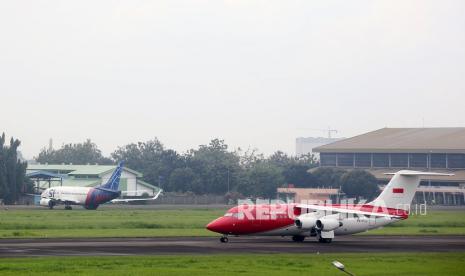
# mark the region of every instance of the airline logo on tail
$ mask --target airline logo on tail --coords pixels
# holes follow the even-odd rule
[[[122,161],[120,162],[119,162],[117,167],[113,173],[108,181],[103,185],[100,186],[103,188],[108,189],[114,191],[118,191],[119,187],[119,184],[121,176],[123,169],[124,162]]]

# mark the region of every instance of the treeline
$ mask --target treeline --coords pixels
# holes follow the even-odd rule
[[[126,166],[143,173],[143,180],[155,185],[161,186],[165,191],[180,192],[192,192],[198,194],[209,194],[228,195],[234,197],[246,196],[272,198],[276,197],[276,189],[287,184],[292,184],[296,187],[341,187],[348,196],[361,196],[369,199],[378,192],[376,180],[372,175],[362,171],[346,171],[321,168],[316,169],[312,174],[309,170],[318,166],[316,158],[312,155],[306,155],[298,157],[288,155],[280,151],[276,152],[268,157],[251,150],[244,151],[240,149],[230,150],[223,140],[213,139],[209,144],[200,146],[181,154],[171,149],[167,149],[158,139],[130,144],[119,148],[112,153],[110,157],[104,157],[95,144],[88,140],[83,143],[64,145],[60,150],[42,150],[36,159],[39,163],[108,164],[124,161]]]
[[[18,152],[17,150],[21,143],[20,141],[12,137],[9,142],[9,144],[6,144],[6,137],[4,132],[0,137],[0,199],[6,204],[10,204],[17,201],[21,193],[29,192],[32,187],[30,183],[25,177],[27,163],[23,162],[18,159]]]

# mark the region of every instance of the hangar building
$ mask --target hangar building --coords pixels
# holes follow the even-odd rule
[[[422,170],[449,173],[454,173],[453,177],[432,177],[422,182],[416,197],[417,201],[447,204],[463,204],[465,195],[465,128],[383,128],[378,130],[318,147],[313,150],[319,152],[321,167],[334,167],[346,169],[363,169],[372,173],[380,182],[386,183],[390,177],[383,173],[395,172],[402,169]]]

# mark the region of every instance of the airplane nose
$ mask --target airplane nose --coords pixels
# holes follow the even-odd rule
[[[222,219],[224,218],[219,218],[209,223],[206,227],[210,231],[224,234],[229,232],[228,229],[229,228],[227,223]]]

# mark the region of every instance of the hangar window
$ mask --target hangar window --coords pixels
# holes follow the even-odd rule
[[[448,168],[465,168],[465,154],[448,154],[447,157]]]
[[[369,153],[356,153],[355,156],[355,167],[371,167],[371,154]]]
[[[338,153],[337,158],[337,165],[340,166],[349,167],[353,167],[354,165],[354,154],[352,153]]]
[[[320,156],[321,165],[324,166],[336,166],[336,154],[334,153],[321,153]]]
[[[410,163],[409,161],[410,167],[423,168],[427,168],[427,154],[423,154],[419,153],[420,154],[410,154],[409,159],[410,157]]]
[[[390,154],[390,166],[393,167],[405,168],[408,167],[408,154],[400,153]]]
[[[445,154],[431,154],[431,168],[446,168],[447,166],[447,155]]]
[[[373,156],[373,167],[384,168],[390,167],[389,166],[389,155],[385,153],[374,153]]]

